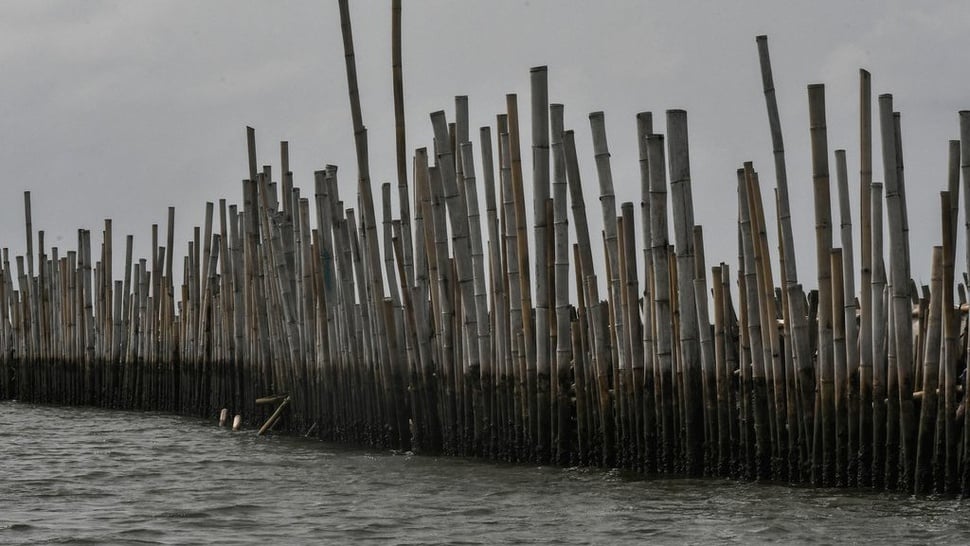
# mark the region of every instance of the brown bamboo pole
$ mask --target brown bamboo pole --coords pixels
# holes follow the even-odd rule
[[[922,395],[918,434],[914,488],[917,493],[926,493],[930,491],[933,484],[931,461],[933,449],[933,439],[938,399],[937,393],[942,336],[943,290],[943,246],[934,246],[932,251],[931,298],[923,357]]]
[[[937,490],[944,493],[956,493],[958,476],[957,471],[959,458],[958,449],[959,434],[956,428],[956,414],[958,402],[956,388],[956,366],[959,353],[959,340],[960,316],[954,306],[953,285],[954,281],[956,230],[956,214],[952,207],[954,194],[942,191],[941,196],[942,233],[943,237],[942,292],[943,351],[941,356],[942,360],[940,368],[941,398],[939,409],[936,446],[943,452],[935,454],[936,478]],[[950,141],[951,145],[956,142],[957,148],[951,157],[956,156],[957,183],[950,186],[959,188],[959,141]]]
[[[970,110],[960,110],[959,115],[960,139],[961,154],[960,167],[962,178],[963,201],[965,218],[970,218]],[[966,410],[964,414],[963,439],[964,437],[961,464],[960,489],[961,495],[965,497],[970,496],[970,441],[966,440],[970,437],[970,418],[966,418]],[[968,406],[966,398],[970,391],[970,374],[969,372],[963,386],[964,390],[964,409]],[[966,222],[966,248],[970,251],[970,222]],[[966,258],[967,271],[970,272],[970,254]],[[970,338],[966,341],[970,344]]]
[[[863,68],[859,70],[860,145],[860,252],[861,269],[860,276],[859,368],[859,404],[860,412],[859,431],[858,484],[863,487],[871,485],[872,455],[871,442],[873,427],[873,394],[872,389],[873,367],[873,311],[872,270],[873,265],[871,183],[872,185],[872,154],[871,94],[870,73]]]
[[[887,390],[887,362],[888,310],[885,303],[886,279],[883,255],[883,208],[882,203],[883,187],[881,183],[873,183],[871,188],[872,262],[871,302],[872,306],[872,349],[873,359],[872,392],[873,407],[872,416],[873,427],[872,436],[872,485],[876,488],[882,488],[884,484],[886,455],[885,451],[887,428],[887,408],[886,404]]]
[[[527,368],[532,368],[535,364],[535,332],[531,311],[532,307],[531,278],[529,271],[529,256],[527,234],[527,222],[524,199],[518,108],[517,95],[508,93],[506,100],[509,143],[509,160],[511,181],[515,203],[515,214],[510,218],[514,223],[518,248],[516,254],[518,262],[519,294],[521,299],[522,321],[522,330],[526,352]]]
[[[631,366],[627,372],[627,395],[629,406],[631,433],[635,450],[630,459],[630,465],[637,469],[641,467],[646,447],[644,433],[644,406],[642,385],[643,381],[643,348],[638,298],[639,292],[637,272],[635,227],[633,203],[627,202],[621,205],[622,217],[622,239],[621,255],[623,259],[623,281],[625,320],[628,332],[626,338],[629,344],[629,350],[631,357]]]
[[[754,478],[765,479],[770,476],[772,443],[770,427],[765,355],[765,338],[763,328],[774,327],[770,324],[763,324],[760,300],[764,295],[759,288],[755,243],[756,227],[751,225],[751,201],[749,194],[754,174],[751,162],[745,162],[744,167],[743,180],[739,181],[739,215],[743,249],[747,318],[748,341],[750,346],[751,360],[750,384],[752,412],[754,419],[755,457]]]
[[[775,289],[771,270],[770,255],[765,224],[765,217],[758,173],[754,172],[748,181],[750,185],[749,196],[751,207],[752,226],[755,230],[755,261],[760,292],[759,301],[761,307],[763,330],[764,360],[766,368],[766,390],[770,406],[769,421],[772,427],[773,446],[772,451],[773,461],[772,468],[778,478],[787,479],[788,464],[790,448],[787,419],[786,381],[779,331],[775,326],[778,313],[775,298]]]

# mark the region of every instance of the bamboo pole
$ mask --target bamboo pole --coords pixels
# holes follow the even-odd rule
[[[922,397],[919,422],[914,488],[917,493],[926,493],[930,491],[933,483],[931,462],[937,405],[937,394],[942,336],[943,290],[943,246],[934,246],[932,254],[931,295],[929,318],[923,356]]]
[[[868,71],[860,69],[859,80],[860,176],[860,266],[859,377],[859,406],[860,410],[859,433],[858,484],[863,487],[871,485],[872,454],[870,441],[872,437],[873,423],[873,394],[872,389],[873,367],[873,310],[872,271],[873,263],[871,186],[872,182],[871,139],[871,92],[870,75]]]
[[[833,320],[832,300],[831,253],[832,230],[830,197],[824,86],[820,84],[808,86],[816,228],[817,262],[819,292],[818,329],[818,362],[822,417],[822,461],[816,461],[815,466],[821,470],[821,474],[815,481],[830,485],[834,483],[835,424],[834,413],[835,408],[832,328]]]
[[[552,348],[549,342],[550,307],[549,294],[550,280],[547,267],[548,239],[547,231],[553,228],[546,223],[546,203],[550,198],[550,132],[548,86],[548,71],[546,66],[537,66],[530,69],[532,155],[533,159],[533,213],[535,241],[535,303],[536,307],[535,340],[537,380],[537,417],[538,421],[537,452],[539,459],[544,462],[549,459],[552,434],[550,427],[550,370]]]
[[[653,303],[656,320],[656,356],[660,379],[659,385],[661,404],[660,425],[660,448],[659,467],[666,472],[672,471],[676,463],[674,458],[675,448],[673,389],[674,382],[672,312],[670,300],[671,282],[669,273],[667,253],[668,243],[668,231],[666,219],[666,163],[664,155],[664,137],[660,135],[650,135],[647,137],[650,190],[651,249],[653,260],[654,298]]]
[[[915,436],[912,375],[913,343],[910,319],[909,287],[910,277],[908,235],[906,225],[906,205],[898,170],[900,160],[892,109],[892,95],[879,95],[880,124],[886,192],[888,222],[890,234],[890,277],[892,281],[892,298],[895,321],[892,326],[895,337],[897,363],[896,367],[899,393],[899,432],[901,445],[902,483],[905,490],[912,490],[913,480],[912,474],[915,461]]]
[[[872,415],[873,428],[872,441],[872,485],[876,488],[883,488],[886,456],[885,448],[887,431],[887,371],[888,347],[887,343],[889,324],[885,296],[887,282],[883,256],[883,207],[882,203],[883,187],[881,183],[873,183],[871,189],[872,251],[872,280],[871,284],[872,302],[872,344],[873,364],[872,387],[873,410]]]
[[[687,410],[685,417],[686,439],[686,472],[691,475],[700,475],[703,470],[704,414],[702,380],[702,360],[696,304],[693,289],[695,274],[693,234],[694,219],[691,186],[686,112],[682,110],[668,110],[666,114],[671,196],[677,264],[678,309],[680,328],[680,348],[685,386],[685,403]]]
[[[846,485],[855,485],[858,476],[859,422],[855,417],[860,415],[859,386],[859,372],[860,350],[856,320],[857,310],[855,303],[855,275],[852,224],[845,150],[835,150],[836,168],[840,210],[840,237],[842,249],[842,280],[844,291],[843,313],[844,317],[845,339],[846,384],[843,386],[848,406],[847,413],[847,443],[848,453]]]

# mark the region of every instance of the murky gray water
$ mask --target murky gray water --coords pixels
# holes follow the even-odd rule
[[[0,402],[0,543],[179,544],[305,544],[338,543],[436,544],[729,543],[967,543],[970,539],[970,506],[965,502],[848,491],[801,489],[715,480],[635,480],[613,472],[500,465],[478,461],[369,452],[292,438],[256,438],[252,432],[234,433],[199,420],[155,414],[38,406]]]

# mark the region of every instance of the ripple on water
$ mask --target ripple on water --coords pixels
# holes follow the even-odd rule
[[[159,414],[36,406],[0,402],[0,543],[205,543],[209,544],[354,542],[398,544],[593,543],[703,543],[838,542],[876,544],[901,542],[958,543],[970,532],[968,509],[962,502],[946,499],[921,499],[857,491],[825,490],[736,483],[724,480],[645,479],[615,470],[538,468],[390,452],[364,451],[294,438],[256,438],[251,434],[233,434],[208,422]]]

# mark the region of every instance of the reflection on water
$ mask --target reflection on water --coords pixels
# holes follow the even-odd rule
[[[970,513],[965,502],[855,491],[798,488],[717,480],[635,479],[615,472],[503,465],[470,460],[363,451],[306,440],[235,433],[195,419],[156,414],[36,406],[0,402],[0,543],[180,544],[299,543],[463,544],[550,543],[554,544],[667,543],[965,543],[970,537]]]

